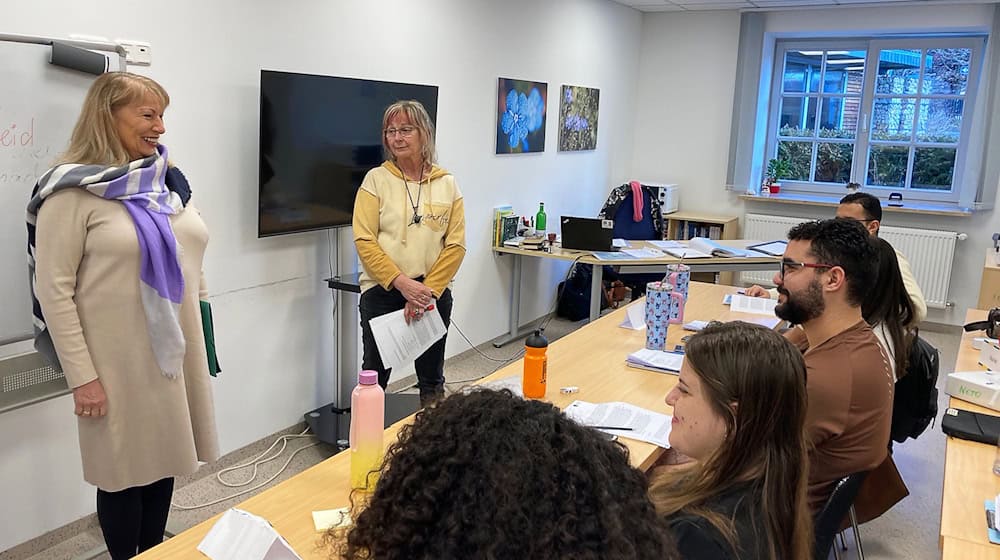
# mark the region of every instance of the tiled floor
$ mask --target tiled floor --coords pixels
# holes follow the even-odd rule
[[[938,542],[945,437],[936,425],[919,438],[895,447],[895,460],[912,494],[881,518],[861,526],[866,557],[870,559],[905,558],[909,560],[935,559],[940,557]],[[0,560],[80,560],[85,557],[104,560],[109,558],[106,553],[89,556],[85,554],[102,546],[100,531],[92,517],[87,522],[75,524],[71,534],[50,533],[44,541],[59,543],[40,551],[37,546],[32,553],[9,551],[0,553]],[[494,348],[488,343],[478,346],[478,352],[471,350],[449,359],[446,365],[449,391],[458,390],[466,383],[484,376],[501,366],[503,361],[519,357],[520,341],[499,349]],[[314,438],[291,439],[282,457],[259,466],[258,482],[278,472],[291,453],[303,447],[272,485],[332,455],[337,450],[324,444],[313,445]],[[179,482],[174,498],[176,504],[189,505],[213,501],[233,494],[240,489],[226,488],[218,482],[214,473],[196,480]],[[939,388],[943,389],[944,376],[954,364],[960,335],[956,327],[942,332],[923,330],[921,335],[940,349],[942,367]],[[215,505],[192,511],[172,510],[168,530],[181,531],[245,499],[249,494],[227,499]],[[264,451],[279,434],[227,456],[224,461],[231,465],[242,463]],[[555,319],[547,327],[546,336],[553,341],[584,324]],[[225,480],[234,481],[247,476],[248,471],[228,474]],[[851,540],[846,558],[856,557]],[[941,390],[941,410],[948,399]],[[299,428],[294,427],[281,433],[295,433]]]

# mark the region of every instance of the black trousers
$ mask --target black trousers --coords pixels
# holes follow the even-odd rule
[[[385,390],[392,370],[384,367],[369,323],[372,318],[403,309],[407,300],[397,289],[386,290],[377,284],[363,293],[359,302],[363,344],[362,369],[378,371],[379,383]],[[415,360],[415,367],[420,395],[427,396],[443,393],[444,375],[443,369],[446,341],[447,334]],[[445,290],[435,304],[447,329],[449,327],[453,301],[450,289]]]
[[[174,484],[174,478],[166,478],[148,485],[129,488],[116,492],[97,491],[97,512],[100,525],[112,560],[124,560],[129,559],[146,550],[160,544],[163,540]]]

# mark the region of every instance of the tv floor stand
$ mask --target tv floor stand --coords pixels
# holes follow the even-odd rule
[[[358,304],[361,291],[358,272],[326,279],[327,286],[337,293],[337,331],[340,343],[336,369],[335,401],[305,413],[304,418],[311,431],[323,442],[345,449],[349,446],[350,412],[351,394],[356,384],[359,364],[357,357],[359,326]],[[416,412],[419,408],[419,394],[387,393],[385,401],[385,427]]]

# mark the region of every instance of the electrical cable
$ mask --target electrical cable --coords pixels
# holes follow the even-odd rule
[[[225,487],[236,488],[249,485],[256,479],[259,466],[278,458],[284,451],[289,440],[300,438],[314,438],[314,435],[307,435],[308,427],[299,434],[293,434],[281,436],[267,449],[249,462],[220,470],[216,475],[217,480]],[[247,489],[225,497],[205,503],[188,506],[175,503],[171,500],[171,507],[180,510],[194,510],[221,503],[231,499],[257,490],[269,484],[284,472],[295,456],[303,450],[320,444],[320,441],[314,441],[295,450],[288,458],[284,465],[271,477],[257,485]],[[222,474],[244,468],[253,466],[252,476],[244,482],[232,483],[223,480]],[[272,457],[263,458],[280,443],[281,447]]]

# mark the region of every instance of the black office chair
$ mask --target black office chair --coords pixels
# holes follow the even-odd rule
[[[814,552],[814,560],[827,560],[832,547],[836,559],[840,560],[840,552],[834,544],[835,537],[839,533],[842,522],[846,516],[850,517],[858,551],[859,559],[864,560],[863,548],[861,544],[859,531],[853,507],[853,503],[866,476],[869,471],[862,471],[844,477],[835,483],[833,490],[825,505],[816,516],[814,520],[814,535],[815,539]]]

